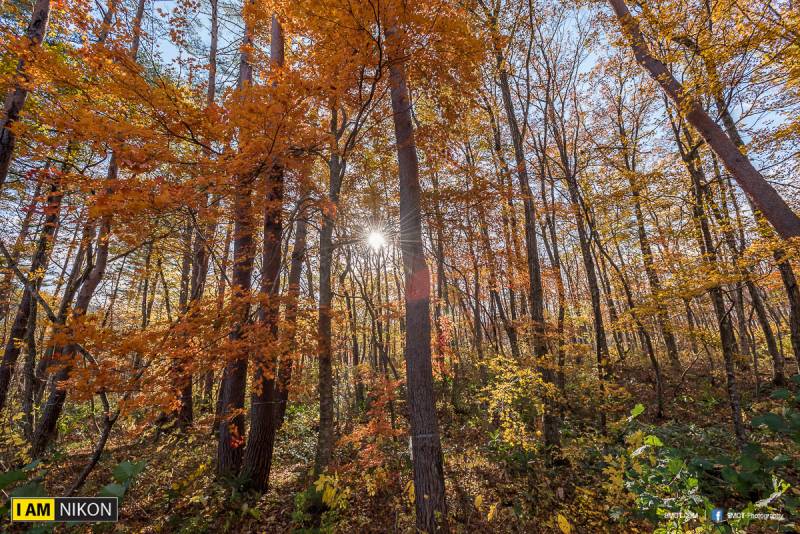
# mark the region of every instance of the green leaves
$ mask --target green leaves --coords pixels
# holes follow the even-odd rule
[[[114,479],[121,483],[124,483],[129,481],[140,474],[144,469],[146,465],[144,461],[136,462],[135,463],[125,460],[119,464],[113,471],[113,475]]]
[[[667,466],[668,471],[673,474],[678,474],[685,466],[685,462],[680,458],[677,457],[669,459]]]
[[[24,471],[20,470],[14,470],[4,473],[0,474],[0,490],[5,488],[14,483],[26,479],[27,475]]]
[[[45,489],[39,481],[33,481],[16,488],[9,494],[14,497],[41,497],[46,496]]]
[[[781,388],[772,392],[771,399],[783,401],[783,408],[778,412],[768,412],[760,414],[752,419],[752,425],[754,428],[765,427],[770,431],[780,436],[792,439],[795,443],[800,444],[800,390],[793,395],[790,390]],[[795,375],[791,378],[795,383],[800,384],[800,375]]]
[[[645,411],[645,407],[640,403],[637,403],[631,411],[628,421],[629,422],[633,421],[634,419],[640,415]]]
[[[115,483],[111,483],[103,487],[99,492],[100,496],[117,497],[121,499],[127,491],[127,486],[120,484]]]
[[[121,500],[136,477],[143,472],[146,462],[142,461],[138,462],[131,462],[126,460],[115,466],[112,474],[117,483],[109,483],[100,490],[100,496],[117,497]]]
[[[790,398],[791,394],[787,389],[778,389],[772,392],[773,393],[769,396],[773,399],[778,400],[786,400]]]
[[[663,446],[663,442],[657,436],[653,435],[647,435],[644,440],[644,444],[647,445],[654,447],[659,447]]]
[[[769,412],[753,418],[752,423],[753,427],[765,426],[774,432],[780,433],[786,431],[787,426],[783,417],[777,414]]]

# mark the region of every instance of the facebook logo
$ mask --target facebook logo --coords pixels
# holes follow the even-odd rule
[[[717,523],[722,523],[725,519],[725,510],[722,508],[714,508],[711,512],[711,518],[712,522]]]

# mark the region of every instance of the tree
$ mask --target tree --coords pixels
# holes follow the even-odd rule
[[[412,456],[415,494],[416,522],[418,530],[433,532],[448,530],[447,511],[445,499],[442,452],[436,414],[432,375],[430,339],[430,277],[423,250],[421,224],[419,169],[411,112],[411,103],[403,60],[405,56],[403,49],[404,35],[399,20],[394,19],[386,29],[391,97],[400,179],[400,212],[401,226],[400,235],[405,277],[406,335],[405,356],[408,386]]]

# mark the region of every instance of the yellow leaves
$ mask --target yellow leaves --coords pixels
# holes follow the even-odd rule
[[[406,496],[409,505],[413,506],[415,501],[415,490],[413,480],[409,480],[406,485],[404,493]]]
[[[385,468],[379,467],[373,470],[365,472],[361,479],[367,490],[367,494],[371,497],[375,497],[378,493],[380,489],[384,487],[389,481],[389,476]]]
[[[486,362],[487,369],[493,377],[491,382],[482,390],[483,399],[486,403],[490,414],[498,420],[499,426],[497,437],[508,445],[519,447],[529,451],[533,450],[539,445],[541,433],[535,426],[545,409],[544,400],[548,398],[557,398],[557,389],[544,381],[534,362],[518,362],[509,357],[499,355]]]
[[[482,506],[483,502],[483,496],[481,495],[477,495],[474,500],[474,505],[477,510],[480,510]]]
[[[572,527],[568,520],[567,520],[565,516],[560,513],[556,514],[556,523],[560,531],[564,534],[572,534]]]
[[[490,508],[487,514],[487,521],[491,522],[492,521],[494,520],[497,514],[498,506],[499,503],[493,503],[490,507]]]
[[[314,483],[316,491],[322,494],[322,500],[325,505],[334,510],[342,510],[346,508],[348,504],[348,500],[352,491],[340,482],[338,475],[330,475],[322,474]]]

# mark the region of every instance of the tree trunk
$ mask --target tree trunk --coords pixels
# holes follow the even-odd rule
[[[329,205],[322,210],[322,226],[320,231],[319,290],[318,319],[318,344],[317,348],[319,371],[318,391],[320,399],[320,409],[319,428],[314,470],[316,475],[322,473],[330,462],[333,450],[334,430],[332,359],[332,345],[331,341],[332,329],[331,318],[332,294],[331,279],[333,248],[332,238],[334,226],[334,216],[336,212],[344,169],[334,142],[329,160],[329,190],[328,197]],[[339,128],[337,111],[332,108],[331,131],[335,138]]]
[[[664,340],[667,351],[667,355],[675,372],[680,368],[677,345],[672,329],[671,323],[667,314],[666,308],[660,301],[661,281],[654,264],[652,248],[645,228],[644,217],[641,206],[640,187],[632,175],[629,179],[637,224],[637,232],[640,249],[652,297],[657,307],[658,312],[656,318],[658,326]]]
[[[297,346],[296,342],[297,320],[300,292],[300,281],[302,273],[302,268],[306,254],[307,226],[307,216],[304,205],[306,199],[301,197],[298,202],[297,219],[295,226],[295,238],[292,252],[288,279],[287,300],[285,308],[285,338],[288,344],[288,350],[280,357],[276,389],[277,387],[276,424],[278,429],[282,426],[285,416],[293,371],[294,355]]]
[[[568,188],[572,210],[577,228],[582,258],[590,295],[595,335],[595,347],[599,382],[601,394],[605,397],[605,381],[610,378],[609,352],[602,313],[600,297],[600,290],[595,263],[591,251],[591,241],[586,229],[587,221],[591,232],[596,231],[582,208],[582,199],[574,165],[570,163],[563,131],[557,129],[553,108],[549,108],[554,136],[559,154],[562,169]],[[600,409],[600,429],[605,433],[606,423],[606,415],[604,409]]]
[[[30,201],[25,209],[25,213],[18,233],[11,251],[11,260],[7,260],[3,263],[17,262],[30,229],[30,224],[41,194],[42,180],[38,179]],[[0,283],[0,320],[3,324],[0,327],[4,336],[6,333],[6,322],[10,308],[10,302],[11,292],[13,285],[13,270],[8,267]],[[2,337],[3,345],[8,340]]]
[[[736,350],[736,342],[730,317],[730,310],[726,309],[722,289],[718,284],[708,289],[719,328],[725,370],[727,391],[736,441],[740,449],[745,445],[746,441],[745,431],[741,413],[741,403],[735,373],[734,361]],[[716,266],[718,261],[716,250],[709,226],[704,207],[704,185],[705,179],[698,153],[694,151],[689,151],[685,149],[680,137],[681,128],[673,125],[676,141],[683,160],[690,175],[693,199],[693,217],[698,228],[698,242],[706,263],[711,266]],[[693,143],[685,129],[684,134],[688,139],[687,145],[692,147]]]
[[[800,289],[793,271],[788,261],[781,252],[776,258],[778,262],[778,266],[787,295],[790,309],[789,321],[790,333],[790,337],[793,349],[797,370],[800,374]]]
[[[400,238],[405,278],[405,356],[407,371],[407,388],[411,433],[412,462],[415,494],[416,526],[418,530],[431,533],[449,530],[445,494],[442,452],[435,406],[430,345],[430,278],[422,241],[419,169],[412,117],[412,105],[406,78],[405,67],[401,59],[407,57],[402,47],[404,38],[399,27],[393,24],[386,31],[389,62],[390,89],[399,171],[400,209]]]
[[[29,92],[28,87],[32,80],[28,76],[25,60],[19,59],[16,70],[16,79],[20,79],[6,97],[4,105],[4,115],[0,127],[0,191],[7,178],[12,160],[16,141],[16,136],[13,130],[14,124],[19,120],[20,114],[25,104]],[[26,31],[26,37],[28,41],[28,49],[32,52],[41,45],[47,30],[50,11],[50,0],[36,0],[31,13],[31,18]]]
[[[281,263],[282,213],[284,189],[284,171],[282,163],[276,160],[267,178],[267,187],[264,211],[264,238],[262,262],[261,295],[266,298],[260,310],[262,327],[267,331],[269,340],[265,351],[258,351],[252,388],[250,414],[251,426],[245,453],[243,473],[250,487],[258,491],[267,491],[277,425],[277,408],[278,400],[276,381],[278,355],[271,347],[277,346],[280,309],[280,273]],[[273,14],[271,25],[271,66],[282,68],[284,51],[283,32],[277,18]]]
[[[40,457],[53,437],[56,429],[57,422],[62,412],[67,392],[65,382],[69,379],[73,365],[72,361],[77,357],[77,347],[71,344],[64,347],[60,347],[55,350],[62,362],[60,370],[56,374],[50,384],[48,399],[43,409],[41,418],[33,436],[31,451],[31,456],[35,458]],[[94,265],[82,286],[76,300],[72,316],[77,318],[85,314],[95,290],[103,278],[107,264],[111,226],[111,214],[102,215],[97,241],[97,247]],[[116,164],[113,156],[109,171],[109,177],[116,177]]]
[[[22,347],[22,342],[26,337],[30,315],[35,304],[33,294],[41,285],[42,279],[38,277],[33,284],[25,287],[16,314],[6,346],[0,370],[0,412],[5,405],[12,374]],[[28,276],[32,278],[47,270],[53,243],[59,226],[61,202],[63,195],[60,189],[60,180],[53,177],[47,201],[46,214],[41,234],[31,262]]]
[[[225,478],[236,477],[239,473],[243,456],[242,446],[245,438],[244,419],[244,404],[249,354],[246,348],[226,364],[223,373],[218,402],[219,406],[218,441],[216,468],[218,476]],[[234,237],[233,254],[232,301],[237,308],[236,313],[237,321],[228,337],[232,342],[242,338],[244,326],[250,321],[250,298],[254,257],[254,227],[252,197],[253,181],[255,177],[251,172],[236,176],[237,186],[233,201]],[[246,89],[254,80],[249,54],[253,39],[253,30],[248,19],[245,27],[240,58],[238,86],[239,90]]]
[[[536,217],[532,191],[530,187],[523,143],[523,136],[516,118],[510,89],[509,74],[505,68],[500,68],[500,87],[513,144],[517,175],[524,208],[526,254],[528,270],[529,294],[529,302],[533,335],[533,346],[536,359],[544,380],[548,383],[556,384],[555,374],[548,357],[548,349],[544,315],[544,296],[541,275],[541,269],[535,225]],[[545,446],[557,448],[560,444],[560,423],[549,401],[544,416],[544,428]],[[496,59],[498,66],[504,65],[504,58],[497,52]]]

